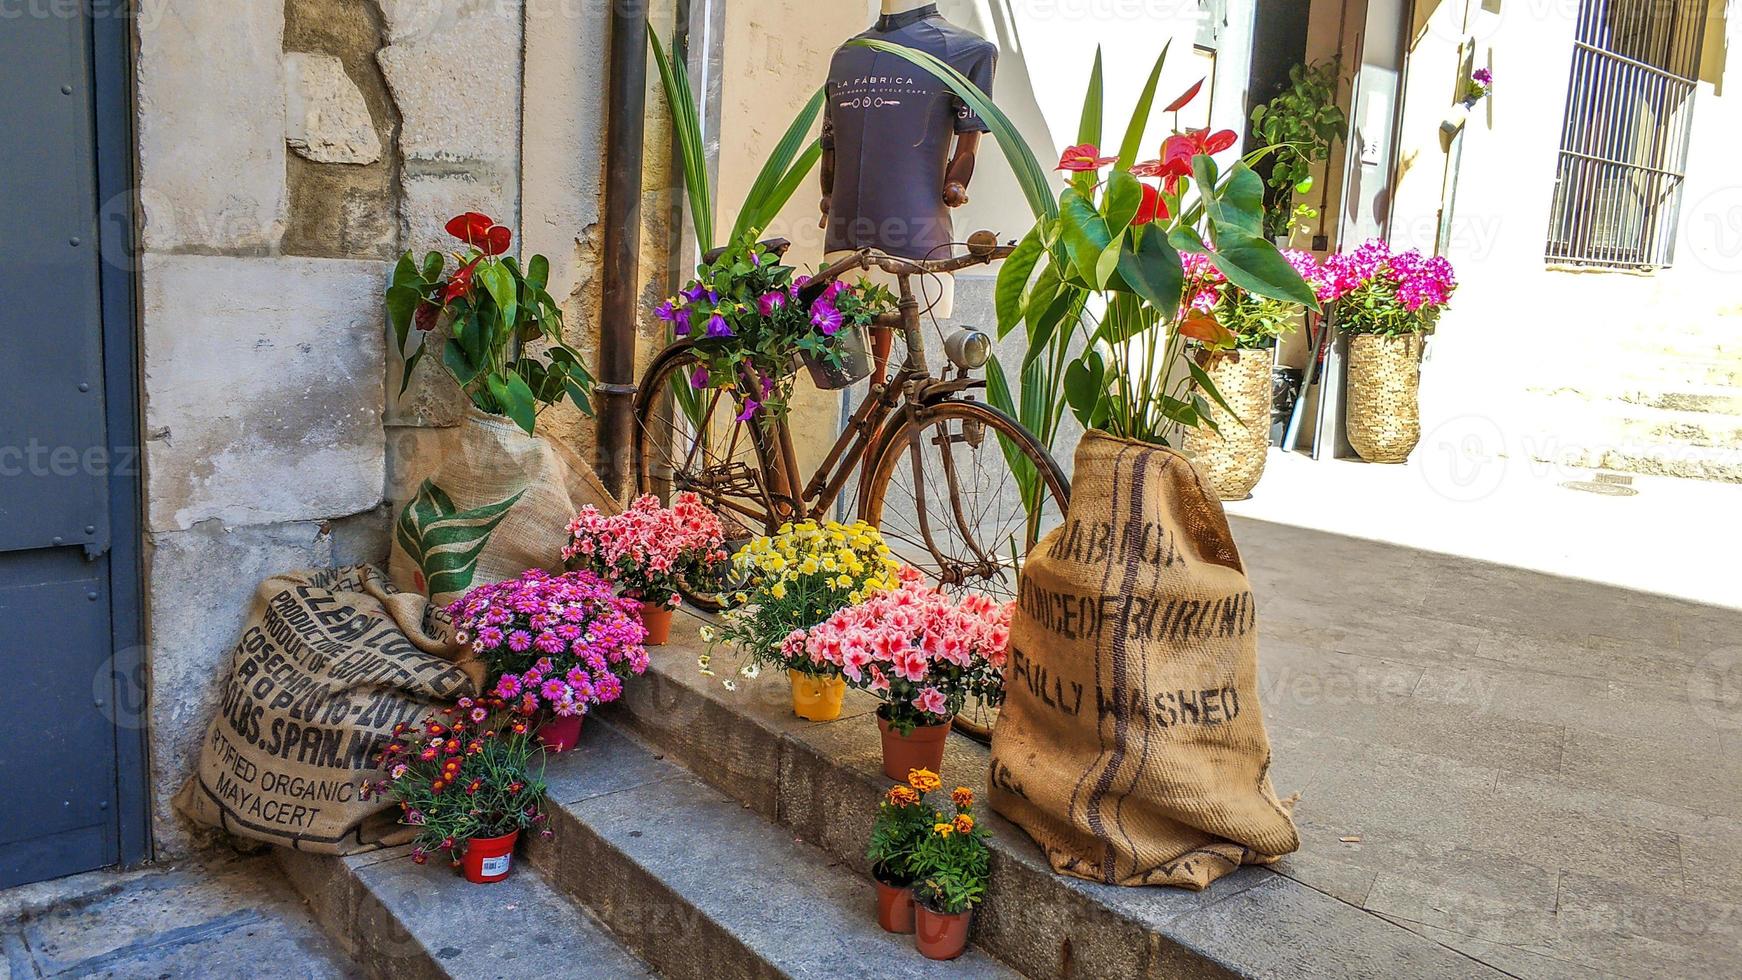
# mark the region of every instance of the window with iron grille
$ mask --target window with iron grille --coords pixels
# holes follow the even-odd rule
[[[1549,263],[1632,269],[1663,267],[1672,264],[1707,5],[1706,0],[1581,0],[1545,256]]]

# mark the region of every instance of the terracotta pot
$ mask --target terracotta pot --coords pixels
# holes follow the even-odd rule
[[[877,879],[875,883],[877,898],[877,922],[884,931],[897,934],[912,934],[915,930],[915,906],[911,886],[894,886]]]
[[[845,680],[840,677],[819,678],[796,670],[788,670],[795,716],[817,722],[833,721],[839,717],[845,692]]]
[[[935,960],[952,960],[962,955],[966,947],[972,914],[971,910],[952,915],[934,912],[922,904],[915,904],[915,929],[916,947],[923,956]]]
[[[463,861],[464,876],[468,881],[481,884],[500,881],[508,877],[511,869],[513,853],[519,831],[502,836],[491,838],[475,838],[468,841]]]
[[[640,618],[648,633],[646,644],[650,646],[662,646],[668,642],[670,634],[674,610],[663,607],[657,604],[644,602],[640,609]]]
[[[561,753],[573,748],[579,741],[584,715],[570,716],[554,716],[539,725],[535,731],[535,735],[540,745],[549,753]]]
[[[881,734],[884,769],[885,775],[898,782],[905,782],[911,769],[925,769],[941,774],[946,739],[952,724],[948,721],[936,725],[916,726],[909,735],[903,735],[879,714],[878,723]]]
[[[887,377],[887,369],[893,346],[894,328],[886,326],[872,326],[870,332],[872,347],[873,367],[872,378],[877,383],[882,383]]]
[[[1349,346],[1346,428],[1350,444],[1363,460],[1373,463],[1405,463],[1421,437],[1418,395],[1423,342],[1421,335],[1386,336],[1359,334],[1351,336]]]

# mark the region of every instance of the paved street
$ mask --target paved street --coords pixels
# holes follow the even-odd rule
[[[66,977],[130,980],[190,977],[245,977],[275,980],[347,980],[361,975],[330,944],[269,855],[249,858],[214,856],[203,861],[131,873],[97,872],[0,892],[0,980]]]
[[[1266,718],[1274,744],[1276,789],[1298,794],[1303,849],[1280,867],[1293,879],[1406,926],[1515,975],[1533,977],[1616,975],[1635,977],[1738,975],[1742,964],[1742,613],[1458,558],[1237,517],[1233,524],[1259,600]]]

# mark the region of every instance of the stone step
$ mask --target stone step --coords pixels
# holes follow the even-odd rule
[[[918,954],[912,937],[884,933],[875,922],[875,893],[870,881],[786,828],[770,822],[634,738],[595,718],[589,720],[580,747],[547,763],[555,837],[528,847],[530,860],[665,977],[701,980],[742,977],[847,978],[1020,978],[1020,974],[976,949],[949,963],[932,962]],[[768,787],[778,784],[777,756],[766,756],[763,771],[749,776]]]
[[[1541,374],[1563,379],[1572,384],[1580,384],[1590,379],[1611,379],[1628,387],[1637,386],[1644,389],[1673,389],[1687,386],[1704,387],[1711,386],[1733,388],[1742,387],[1742,356],[1721,357],[1711,354],[1680,355],[1660,352],[1643,356],[1636,353],[1623,354],[1607,348],[1558,357],[1541,365]]]
[[[1470,977],[1502,975],[1400,925],[1331,897],[1268,869],[1247,866],[1198,893],[1162,888],[1124,889],[1056,875],[1026,833],[986,809],[993,856],[989,899],[975,914],[974,943],[1027,976],[1054,978],[1241,976],[1339,977],[1354,976]],[[600,716],[623,726],[719,790],[743,810],[775,823],[864,877],[869,872],[864,852],[877,803],[889,786],[881,767],[874,699],[852,691],[839,721],[815,725],[792,717],[786,679],[769,672],[730,691],[697,670],[700,618],[679,615],[670,645],[654,651],[652,667]],[[732,812],[729,804],[694,802],[700,790],[676,782],[688,795],[647,797],[645,804],[680,805],[675,832],[691,835],[690,848],[707,848],[704,833]],[[989,762],[987,748],[952,733],[942,773],[946,786],[969,785],[985,800]],[[597,807],[590,820],[623,840],[633,825],[644,835],[624,844],[645,847],[665,826],[655,813],[627,807],[641,798],[625,796]],[[571,869],[585,868],[601,849],[586,849],[577,857],[553,861],[569,888],[585,887]],[[589,838],[558,828],[557,853]],[[640,777],[603,775],[598,780],[633,782]],[[818,873],[805,857],[805,873]]]
[[[1622,399],[1629,402],[1658,408],[1736,416],[1742,416],[1742,386],[1690,386],[1672,390],[1633,390],[1622,395]]]
[[[419,866],[410,859],[408,846],[342,858],[276,848],[277,862],[310,905],[319,923],[347,954],[377,980],[440,978],[471,980],[547,977],[611,980],[659,976],[552,886],[530,863],[519,859],[508,879],[486,885],[468,883],[443,860]]]
[[[1568,389],[1540,389],[1518,403],[1526,425],[1593,448],[1616,449],[1636,449],[1663,446],[1707,447],[1721,449],[1742,449],[1742,416],[1694,409],[1660,407]]]

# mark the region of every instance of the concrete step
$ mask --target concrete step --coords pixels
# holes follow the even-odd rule
[[[701,980],[742,977],[847,978],[1017,978],[1021,975],[974,948],[950,964],[928,961],[915,950],[912,937],[887,934],[876,925],[874,886],[835,858],[696,777],[633,737],[592,718],[577,750],[551,760],[547,767],[555,836],[528,847],[529,858],[665,977]],[[778,757],[769,754],[748,778],[767,788],[779,784]]]
[[[1677,446],[1742,449],[1742,416],[1700,410],[1654,406],[1568,389],[1541,389],[1517,403],[1523,425],[1595,447],[1622,448]]]
[[[522,860],[506,880],[488,885],[469,884],[442,860],[419,866],[410,860],[408,846],[343,858],[276,848],[278,863],[309,904],[324,930],[376,980],[415,978],[452,978],[470,980],[548,977],[612,980],[659,976],[593,920],[552,887],[537,870]]]
[[[1673,390],[1633,390],[1622,395],[1622,400],[1657,408],[1735,416],[1742,416],[1742,385],[1728,386],[1709,385],[1705,386],[1690,385]]]
[[[1026,833],[988,810],[984,820],[994,850],[989,898],[975,915],[975,945],[1027,976],[1053,978],[1241,976],[1339,977],[1356,976],[1468,977],[1501,975],[1413,931],[1264,868],[1245,867],[1199,893],[1163,888],[1123,889],[1056,875]],[[816,725],[792,717],[786,679],[769,672],[730,691],[697,671],[699,618],[678,616],[671,644],[655,651],[648,675],[627,686],[626,698],[601,716],[627,728],[678,764],[704,779],[747,813],[775,823],[861,876],[869,874],[864,852],[877,802],[890,784],[882,774],[873,699],[852,691],[839,721]],[[689,785],[673,782],[686,795],[623,796],[582,813],[587,822],[613,835],[626,851],[668,833],[687,835],[700,860],[717,860],[705,834],[733,812]],[[990,758],[987,748],[952,733],[942,774],[946,785],[968,785],[985,799]],[[557,878],[572,889],[588,887],[570,870],[616,863],[594,858],[606,849],[589,847],[577,858],[538,859],[566,870]],[[553,848],[584,847],[589,834],[561,827]],[[681,806],[669,833],[655,811],[630,806]],[[639,782],[638,775],[611,775],[613,762],[599,781]],[[800,858],[804,874],[820,874],[809,856]],[[624,919],[623,913],[599,913],[608,923]],[[641,839],[628,838],[630,826],[642,830]]]
[[[1592,379],[1610,379],[1625,386],[1646,389],[1673,389],[1688,386],[1742,388],[1742,357],[1732,356],[1720,357],[1710,353],[1685,355],[1658,352],[1654,354],[1625,353],[1605,348],[1555,358],[1541,366],[1543,374],[1577,383]]]

